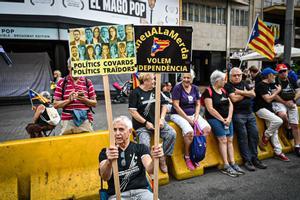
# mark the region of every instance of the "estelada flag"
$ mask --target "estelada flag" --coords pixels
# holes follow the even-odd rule
[[[160,40],[159,38],[155,37],[154,36],[153,43],[151,50],[151,55],[152,57],[155,56],[156,53],[160,51],[162,51],[167,47],[170,45],[170,41],[168,40]]]
[[[263,56],[269,59],[269,60],[273,60],[275,56],[275,52],[274,45],[275,41],[273,32],[269,29],[265,23],[257,17],[252,31],[248,45],[248,47],[257,52]]]
[[[32,104],[33,106],[33,102],[31,101],[36,100],[38,100],[42,103],[47,103],[48,100],[44,97],[33,90],[31,89],[29,89],[29,97]]]
[[[137,88],[140,84],[139,80],[138,79],[138,72],[132,74],[133,89]]]

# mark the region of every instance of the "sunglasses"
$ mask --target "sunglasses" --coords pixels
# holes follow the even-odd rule
[[[125,153],[123,150],[120,155],[121,159],[121,166],[124,167],[126,166]]]

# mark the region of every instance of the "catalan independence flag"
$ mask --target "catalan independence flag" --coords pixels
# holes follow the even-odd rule
[[[134,73],[133,72],[132,77],[133,89],[137,88],[138,86],[139,88],[140,83],[138,79],[138,72]]]
[[[29,97],[32,105],[33,107],[33,100],[38,100],[42,103],[46,103],[48,100],[44,97],[33,90],[31,89],[29,89],[28,94],[29,92]]]
[[[161,40],[158,38],[154,37],[153,42],[153,44],[151,50],[151,56],[154,57],[157,52],[165,51],[163,50],[168,47],[170,45],[170,41],[168,40]]]
[[[273,32],[269,29],[265,23],[257,17],[257,18],[255,23],[249,40],[248,47],[257,52],[263,56],[269,59],[269,60],[273,60],[275,56],[274,44],[275,42],[274,36]]]

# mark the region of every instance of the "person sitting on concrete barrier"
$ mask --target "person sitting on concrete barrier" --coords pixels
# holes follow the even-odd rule
[[[172,93],[171,95],[172,88],[172,84],[170,82],[167,82],[163,83],[161,88],[162,94],[167,101],[168,101],[167,108],[167,112],[169,113],[171,112],[172,104],[173,103],[172,100]]]
[[[133,126],[137,135],[138,142],[145,145],[150,148],[150,144],[151,136],[154,132],[155,114],[155,90],[154,86],[155,82],[154,79],[154,75],[150,73],[140,73],[139,78],[141,85],[132,91],[129,97],[129,112],[132,117]],[[171,156],[173,152],[176,139],[176,133],[174,129],[170,126],[169,126],[165,120],[165,116],[167,111],[167,102],[165,98],[161,94],[161,103],[160,128],[160,136],[163,140],[163,148],[166,156]],[[160,168],[162,172],[167,173],[167,169],[166,160],[165,156],[160,158]]]
[[[275,157],[283,161],[290,161],[282,152],[282,147],[279,140],[278,133],[279,126],[280,127],[284,121],[274,113],[272,106],[272,102],[281,91],[281,85],[275,85],[275,90],[271,90],[271,86],[275,81],[275,75],[279,73],[268,67],[262,71],[263,80],[255,86],[255,90],[256,96],[254,100],[254,111],[259,118],[264,119],[266,124],[267,128],[263,134],[262,139],[259,145],[263,150],[270,139],[273,146],[274,147]]]
[[[289,140],[294,138],[295,147],[295,151],[296,155],[300,156],[300,134],[298,126],[299,122],[298,109],[296,105],[294,100],[296,93],[297,86],[295,82],[291,81],[288,77],[288,67],[284,64],[278,64],[276,68],[277,73],[278,71],[278,76],[276,79],[275,85],[271,85],[274,90],[276,85],[280,85],[282,89],[280,93],[276,96],[275,101],[273,101],[272,106],[274,111],[284,122],[285,127],[287,132],[287,136]]]
[[[194,134],[193,127],[196,122],[199,126],[204,135],[206,136],[210,133],[211,129],[210,125],[200,115],[200,98],[199,91],[198,87],[192,84],[193,80],[195,76],[193,71],[191,69],[191,72],[182,74],[181,77],[183,78],[181,83],[177,84],[174,88],[172,94],[173,105],[171,113],[171,120],[175,123],[181,128],[184,140],[185,151],[184,156],[187,168],[190,170],[195,170],[195,168],[199,166],[199,163],[193,163],[190,158],[190,147],[193,140]]]
[[[33,122],[34,123],[30,123],[26,126],[26,130],[32,139],[33,138],[47,136],[46,131],[50,131],[54,129],[56,127],[55,126],[48,123],[47,121],[50,120],[48,113],[46,112],[46,108],[53,106],[50,104],[51,100],[51,96],[49,92],[48,91],[44,91],[40,93],[41,96],[48,100],[48,102],[39,105],[35,108],[35,112],[32,120]],[[59,115],[58,112],[57,115]]]
[[[217,137],[219,149],[224,165],[223,169],[221,169],[221,172],[228,175],[232,177],[236,177],[245,173],[235,162],[234,158],[233,139],[233,127],[232,122],[233,106],[230,100],[227,92],[223,88],[225,84],[225,74],[217,70],[212,73],[210,77],[210,81],[211,85],[207,88],[203,94],[206,109],[205,112],[205,116],[208,122],[212,128],[213,134]]]
[[[54,95],[54,106],[57,108],[62,108],[62,120],[61,122],[62,126],[61,135],[76,133],[90,132],[94,131],[92,127],[93,116],[91,112],[91,107],[95,107],[97,103],[95,90],[91,80],[84,77],[73,77],[71,64],[69,58],[68,65],[69,75],[59,81],[56,88]]]
[[[237,137],[240,151],[243,159],[245,168],[250,171],[255,171],[255,167],[261,169],[265,169],[268,167],[260,161],[257,156],[258,152],[257,151],[258,143],[259,139],[257,126],[256,123],[256,119],[251,107],[251,98],[255,97],[254,88],[250,89],[249,85],[244,81],[242,81],[242,72],[239,68],[235,67],[230,70],[229,78],[230,82],[225,85],[226,92],[227,91],[231,101],[233,102],[234,109],[233,118],[233,122],[234,132],[237,133]]]
[[[117,160],[118,165],[120,185],[121,197],[123,199],[134,199],[153,200],[153,194],[147,189],[148,185],[146,177],[146,170],[149,174],[153,174],[154,169],[153,158],[162,158],[164,155],[161,145],[152,147],[151,155],[148,147],[143,144],[137,144],[130,141],[130,135],[132,132],[132,122],[127,116],[121,116],[113,120],[113,132],[115,139],[116,146],[102,149],[99,155],[100,169],[100,175],[103,180],[108,182],[108,194],[110,195],[109,200],[116,199],[114,181],[112,173],[113,173],[112,166],[112,161]]]

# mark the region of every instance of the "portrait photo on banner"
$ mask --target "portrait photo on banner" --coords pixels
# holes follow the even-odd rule
[[[72,76],[87,76],[111,74],[133,73],[137,71],[135,66],[136,62],[136,51],[134,37],[134,28],[132,24],[125,25],[113,25],[99,26],[80,28],[69,29],[69,46],[72,70]]]

